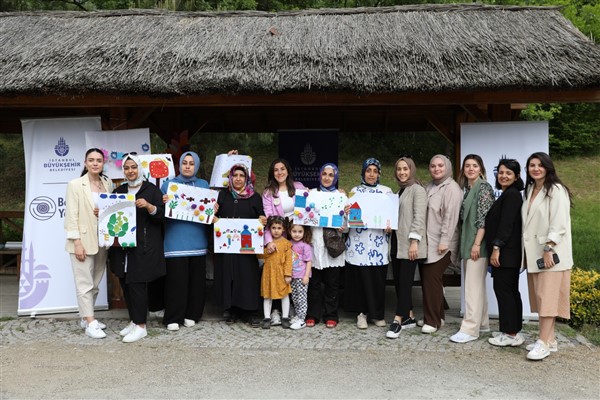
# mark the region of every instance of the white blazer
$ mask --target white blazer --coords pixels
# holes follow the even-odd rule
[[[533,188],[532,184],[527,189],[527,197],[522,206],[522,245],[526,257],[523,257],[523,264],[527,269],[529,274],[547,271],[562,271],[570,269],[573,265],[570,210],[570,202],[567,190],[561,185],[557,184],[553,186],[549,197],[544,187],[529,206]],[[559,258],[560,262],[550,269],[538,269],[536,260],[543,257],[543,248],[548,241],[556,243],[554,250]]]
[[[64,224],[67,238],[66,243],[65,250],[70,253],[74,253],[74,239],[80,239],[87,254],[92,255],[97,254],[99,246],[98,241],[98,219],[94,214],[95,205],[88,174],[69,182],[66,195],[66,207],[65,220]],[[111,193],[113,189],[113,183],[108,177],[102,176],[101,180],[107,193]]]

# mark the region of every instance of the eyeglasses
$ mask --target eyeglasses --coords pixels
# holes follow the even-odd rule
[[[136,152],[131,152],[123,154],[123,159],[130,155],[136,156],[139,154]]]

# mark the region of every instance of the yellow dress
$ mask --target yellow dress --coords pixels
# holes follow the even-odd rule
[[[292,246],[289,240],[285,238],[280,238],[273,241],[276,246],[276,251],[270,254],[266,253],[258,257],[265,259],[261,281],[261,295],[263,298],[280,299],[291,293],[291,285],[285,282],[285,276],[292,277]]]

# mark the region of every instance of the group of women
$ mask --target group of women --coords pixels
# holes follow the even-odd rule
[[[399,187],[398,230],[354,228],[346,240],[346,252],[331,255],[322,228],[312,228],[312,273],[308,285],[306,319],[298,327],[313,326],[322,320],[328,328],[335,328],[339,321],[340,288],[345,287],[344,309],[357,313],[357,328],[366,329],[370,320],[377,326],[387,326],[384,316],[385,284],[388,267],[391,260],[397,299],[394,318],[386,334],[388,338],[399,338],[401,330],[417,325],[412,310],[412,287],[417,267],[422,284],[424,319],[418,322],[423,333],[435,333],[444,323],[443,273],[450,264],[463,260],[464,270],[465,310],[460,330],[449,339],[458,344],[476,340],[481,332],[490,331],[484,280],[490,267],[499,308],[500,332],[488,341],[495,346],[521,346],[522,304],[518,286],[520,268],[527,268],[532,311],[540,314],[540,338],[529,348],[528,359],[542,359],[557,349],[554,333],[555,317],[569,318],[569,287],[572,262],[569,207],[571,203],[571,193],[558,177],[551,159],[546,153],[531,154],[526,165],[526,183],[520,177],[521,168],[517,160],[501,159],[496,169],[496,188],[503,192],[496,201],[481,157],[471,154],[465,157],[457,184],[453,178],[451,161],[445,155],[434,155],[429,164],[431,182],[424,187],[417,181],[415,162],[408,156],[400,157],[395,165],[395,177]],[[108,255],[112,271],[120,278],[131,321],[121,332],[124,342],[135,342],[147,335],[145,326],[148,309],[148,284],[166,274],[164,323],[170,331],[192,326],[201,319],[206,296],[206,259],[210,226],[164,218],[166,182],[161,189],[143,180],[138,157],[133,152],[122,159],[125,183],[114,192],[136,194],[137,248],[111,248]],[[105,338],[104,325],[94,318],[93,308],[108,251],[98,247],[97,233],[98,195],[112,190],[112,182],[102,174],[104,155],[99,149],[90,149],[86,154],[84,173],[68,185],[65,226],[75,279],[82,327],[91,338]],[[295,191],[305,187],[292,180],[288,161],[275,159],[269,169],[267,186],[261,196],[254,191],[253,177],[244,165],[236,164],[230,170],[228,187],[219,193],[215,214],[220,218],[259,218],[264,225],[269,216],[292,217]],[[225,322],[232,323],[241,317],[255,326],[260,326],[260,269],[256,256],[247,254],[214,254],[214,290],[217,303],[223,307]],[[363,162],[359,185],[352,188],[351,193],[392,193],[392,189],[380,183],[381,163],[373,157]],[[174,179],[177,183],[207,188],[207,182],[197,177],[200,161],[197,153],[187,152],[180,157],[180,174]],[[336,193],[339,171],[335,164],[327,163],[319,170],[319,187],[314,190]],[[271,253],[277,250],[269,234],[265,231],[265,252]],[[345,225],[337,233],[349,233]],[[271,324],[278,324],[277,318],[271,318]],[[520,193],[525,188],[525,202]]]

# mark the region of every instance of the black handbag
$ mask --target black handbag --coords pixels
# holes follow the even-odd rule
[[[342,254],[345,251],[346,247],[344,235],[340,233],[338,229],[332,228],[323,228],[323,237],[326,248],[328,253],[331,257],[336,258]]]

